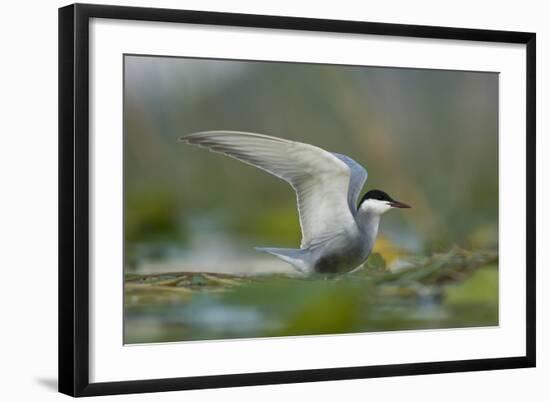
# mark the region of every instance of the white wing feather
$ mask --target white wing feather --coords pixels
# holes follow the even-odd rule
[[[212,151],[221,153],[264,170],[288,182],[296,192],[302,235],[301,247],[305,248],[313,244],[333,237],[355,223],[348,201],[348,195],[351,173],[348,165],[331,153],[312,145],[258,134],[230,131],[210,131],[191,134],[180,138],[184,142],[207,148]]]

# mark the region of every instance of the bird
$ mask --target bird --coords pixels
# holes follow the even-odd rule
[[[314,145],[261,134],[236,131],[205,131],[185,135],[179,138],[180,142],[198,146],[228,156],[265,171],[289,183],[296,193],[297,205],[302,236],[300,248],[256,247],[257,251],[268,253],[291,265],[302,275],[322,274],[327,275],[348,273],[361,268],[371,254],[378,232],[381,215],[394,208],[411,208],[406,204],[392,199],[386,192],[376,189],[369,190],[357,201],[368,176],[366,169],[348,156],[327,151]]]

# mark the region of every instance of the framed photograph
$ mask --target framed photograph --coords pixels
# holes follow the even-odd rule
[[[208,12],[77,4],[59,9],[59,391],[74,396],[83,396],[531,367],[535,366],[535,33]]]

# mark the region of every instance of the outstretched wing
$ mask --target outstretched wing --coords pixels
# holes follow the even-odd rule
[[[348,191],[350,187],[351,171],[347,164],[338,157],[318,147],[311,145],[259,134],[230,131],[211,131],[191,134],[180,138],[181,141],[207,148],[212,151],[221,153],[264,170],[288,182],[296,192],[302,235],[301,247],[305,248],[314,243],[331,238],[353,224],[354,220],[348,201]]]

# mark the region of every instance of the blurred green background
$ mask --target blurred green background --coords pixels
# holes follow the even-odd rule
[[[201,296],[168,298],[155,287],[155,297],[137,287],[127,291],[126,342],[237,337],[224,331],[222,322],[216,336],[196,329],[187,317],[181,323],[188,329],[165,330],[175,301],[177,313],[199,305],[228,305],[228,300],[211,292],[220,282],[198,275],[193,279],[206,282],[202,287],[180,276],[158,276],[169,272],[205,272],[239,275],[293,273],[292,268],[270,256],[256,253],[253,246],[299,247],[300,231],[294,193],[287,183],[238,161],[178,142],[180,135],[207,130],[240,130],[276,136],[317,145],[329,151],[346,154],[365,166],[369,173],[366,189],[379,188],[414,208],[386,214],[382,220],[376,254],[382,260],[384,283],[403,269],[429,269],[437,258],[457,254],[476,262],[443,264],[457,269],[459,279],[422,283],[414,278],[409,284],[443,291],[447,300],[449,284],[464,285],[474,276],[471,266],[491,265],[491,278],[474,285],[473,299],[480,294],[495,294],[483,303],[490,309],[485,320],[466,316],[436,323],[432,316],[418,325],[398,319],[386,324],[362,323],[354,315],[345,331],[496,324],[498,312],[498,292],[496,260],[498,245],[498,73],[323,65],[136,56],[124,56],[124,194],[125,268],[129,282],[172,283],[168,286],[200,292]],[[300,294],[311,283],[298,286],[264,281],[258,285],[276,286],[276,293]],[[327,292],[318,288],[313,293],[328,294],[341,284],[348,295],[362,292],[346,279]],[[274,334],[261,328],[241,336]],[[239,285],[220,286],[233,294],[243,288]],[[285,330],[283,334],[308,333],[307,327],[296,332]],[[340,332],[330,327],[323,332]],[[418,304],[408,300],[414,309]]]

